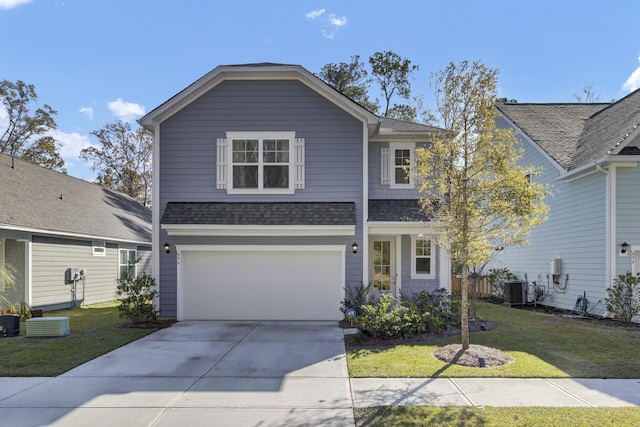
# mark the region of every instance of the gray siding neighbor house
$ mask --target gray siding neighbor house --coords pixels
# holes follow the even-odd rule
[[[640,268],[636,260],[640,259],[640,193],[637,186],[640,182],[640,92],[636,91],[616,102],[587,104],[545,104],[505,103],[498,106],[501,116],[498,125],[515,129],[525,152],[522,164],[543,167],[543,174],[534,178],[537,182],[548,184],[553,195],[545,200],[550,208],[548,220],[534,230],[529,239],[531,246],[507,248],[499,255],[497,267],[506,267],[531,284],[535,281],[543,293],[540,303],[572,310],[580,297],[589,300],[589,313],[606,316],[605,299],[615,277],[628,271],[639,273]]]
[[[116,282],[121,272],[129,268],[131,261],[141,258],[134,268],[138,274],[144,271],[151,273],[151,211],[125,195],[107,190],[97,185],[23,161],[0,153],[0,305],[25,301],[32,306],[48,310],[108,301],[116,299]]]
[[[419,193],[407,169],[413,166],[415,147],[428,143],[432,134],[443,130],[420,124],[378,117],[323,82],[300,65],[262,64],[219,66],[140,119],[139,123],[154,134],[153,254],[154,276],[159,283],[159,307],[162,315],[185,319],[340,320],[340,303],[345,297],[345,288],[371,282],[376,293],[408,294],[450,287],[450,262],[446,252],[436,246],[431,222],[421,214],[418,204]]]

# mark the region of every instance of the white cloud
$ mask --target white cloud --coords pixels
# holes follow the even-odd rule
[[[640,67],[637,67],[626,80],[622,87],[623,90],[627,90],[629,93],[634,91],[640,88]],[[640,55],[638,59],[640,62]]]
[[[326,10],[327,9],[319,9],[307,13],[305,16],[310,19],[314,19],[324,14]]]
[[[309,19],[315,19],[320,17],[324,17],[321,19],[322,25],[321,32],[325,38],[333,39],[336,33],[337,29],[346,25],[347,23],[347,18],[343,16],[340,17],[333,13],[325,16],[326,9],[319,9],[309,12],[305,16]]]
[[[14,8],[19,6],[23,4],[26,4],[31,2],[31,0],[0,0],[0,9],[4,9],[6,10]]]
[[[123,101],[120,97],[115,101],[108,103],[108,107],[116,117],[124,121],[129,122],[133,121],[136,118],[143,115],[145,112],[145,107],[136,103],[132,103]]]
[[[51,132],[51,136],[60,144],[60,155],[66,162],[73,163],[73,161],[80,159],[80,153],[82,149],[94,146],[90,143],[88,135],[83,135],[76,132],[68,133],[56,129]]]
[[[329,23],[330,25],[335,27],[339,27],[343,26],[347,24],[347,20],[346,17],[338,17],[337,18],[335,14],[331,14],[329,18]]]
[[[91,119],[93,119],[94,115],[94,111],[92,107],[86,107],[82,106],[79,110],[79,112],[83,113],[89,117]]]

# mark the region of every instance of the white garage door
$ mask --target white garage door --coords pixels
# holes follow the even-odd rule
[[[344,298],[344,270],[345,248],[341,246],[211,246],[207,247],[178,247],[180,262],[178,274],[178,320],[338,320],[342,317],[339,311],[340,303]]]

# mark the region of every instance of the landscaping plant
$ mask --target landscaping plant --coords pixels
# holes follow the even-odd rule
[[[608,295],[605,299],[607,310],[612,314],[614,318],[629,322],[640,313],[640,273],[634,276],[629,270],[626,274],[620,275],[614,280],[614,285],[607,290]]]
[[[125,296],[119,300],[117,307],[121,318],[125,318],[133,322],[143,322],[156,320],[158,313],[153,304],[153,299],[157,294],[157,290],[153,289],[156,286],[155,279],[146,273],[136,277],[124,272],[122,279],[118,279],[117,296]]]
[[[361,283],[360,286],[353,288],[348,285],[344,288],[348,297],[341,302],[341,311],[346,314],[347,309],[352,309],[356,312],[356,316],[362,314],[362,307],[367,304],[371,304],[374,300],[373,296],[369,294],[372,286],[372,281],[367,284]]]

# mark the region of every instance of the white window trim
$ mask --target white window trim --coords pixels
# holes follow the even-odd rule
[[[121,268],[125,264],[121,264],[120,261],[121,252],[126,250],[127,254],[127,259],[129,259],[129,252],[134,252],[135,255],[134,258],[136,261],[138,257],[137,249],[136,248],[126,247],[119,247],[118,249],[117,264],[117,276],[119,280],[121,278],[121,274],[120,272]],[[137,277],[137,263],[133,265],[133,277]],[[127,267],[131,264],[127,263]]]
[[[295,194],[296,177],[294,174],[294,166],[296,154],[296,143],[295,132],[291,131],[286,132],[258,131],[241,132],[235,131],[226,131],[227,142],[226,157],[226,162],[227,194]],[[241,189],[237,188],[233,188],[233,139],[256,139],[260,140],[259,160],[258,164],[259,168],[263,165],[262,160],[262,141],[265,139],[289,139],[289,163],[288,161],[289,184],[288,188],[265,189],[260,187],[264,183],[259,180],[259,188]]]
[[[389,161],[388,168],[389,166],[388,176],[390,188],[395,189],[411,189],[415,188],[414,172],[415,162],[415,151],[416,143],[397,143],[389,143],[389,156],[388,154]],[[407,149],[410,151],[409,182],[402,184],[395,183],[395,171],[396,167],[395,162],[395,149]]]
[[[106,242],[103,240],[93,240],[92,243],[92,256],[102,256],[102,257],[106,256]],[[103,251],[95,251],[100,249]]]
[[[411,279],[434,279],[436,275],[435,274],[435,239],[430,236],[421,236],[411,235]],[[431,253],[430,258],[431,259],[430,266],[431,270],[430,274],[420,274],[416,273],[416,240],[429,240],[431,245],[430,252]]]

